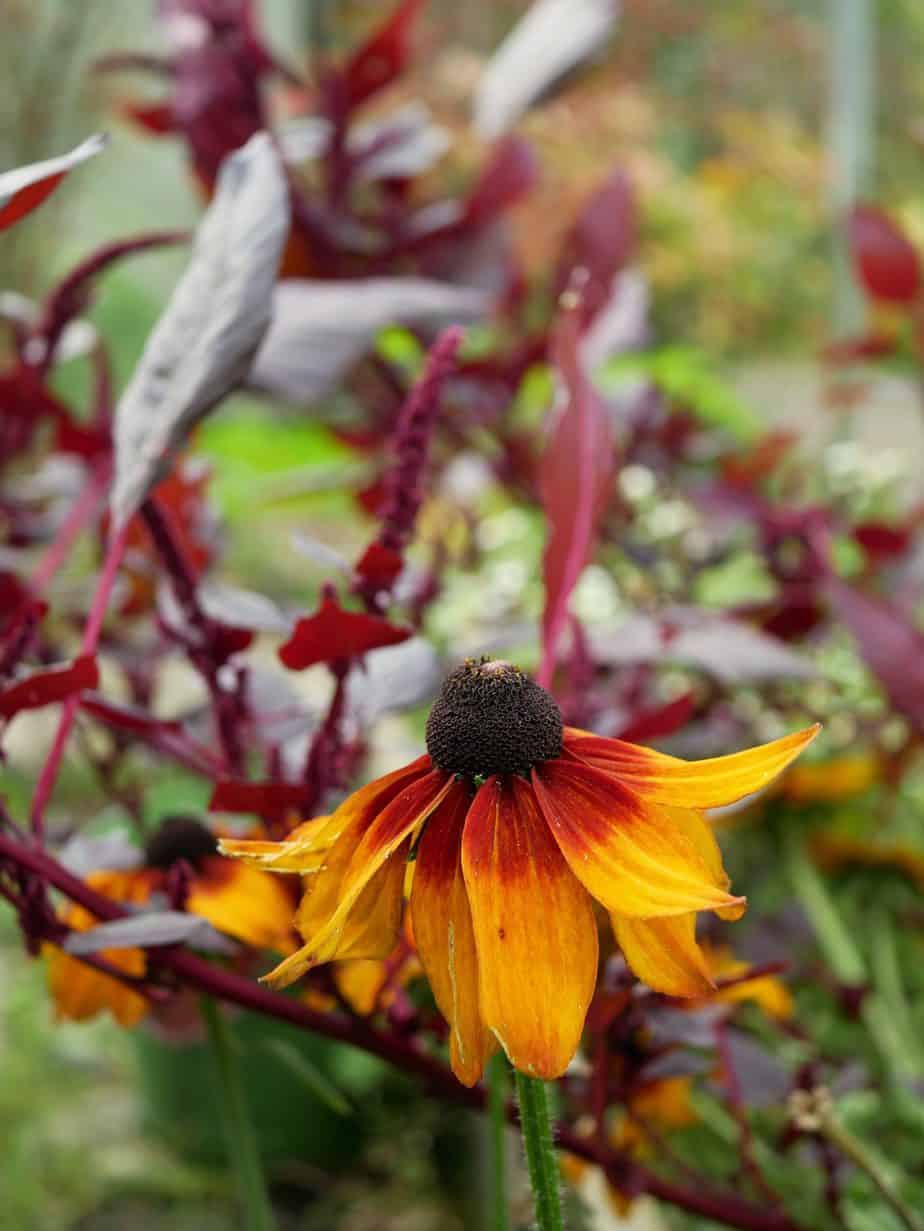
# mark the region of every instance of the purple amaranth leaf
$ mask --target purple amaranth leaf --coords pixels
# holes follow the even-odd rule
[[[7,720],[24,710],[39,708],[66,700],[86,690],[95,688],[100,680],[95,656],[84,655],[63,666],[50,667],[34,672],[15,682],[0,692],[0,718]]]
[[[919,736],[924,734],[924,635],[900,612],[885,601],[868,595],[841,580],[831,573],[824,584],[835,614],[841,619],[855,639],[861,655],[897,710],[910,722]]]
[[[0,231],[11,226],[40,205],[54,190],[65,176],[76,166],[99,153],[104,148],[107,139],[104,134],[95,134],[67,154],[10,170],[0,175]]]
[[[482,136],[493,138],[508,130],[524,112],[579,63],[601,52],[614,28],[621,9],[620,0],[535,0],[522,19],[506,37],[485,69],[474,98],[473,109],[475,127]]]
[[[414,25],[422,7],[422,0],[401,0],[386,20],[352,55],[344,66],[341,74],[349,108],[356,107],[398,78],[410,61]]]
[[[250,384],[298,404],[316,402],[338,386],[354,365],[369,352],[379,331],[394,324],[435,327],[478,320],[488,312],[491,300],[483,292],[419,278],[381,278],[338,282],[306,280],[283,281],[275,290],[273,320],[250,372]]]
[[[583,205],[563,242],[554,284],[556,294],[562,294],[571,284],[576,271],[582,271],[581,296],[582,325],[586,328],[611,298],[614,292],[614,280],[623,271],[634,252],[637,240],[637,223],[635,199],[631,184],[626,173],[617,167]]]
[[[260,132],[223,164],[216,195],[199,229],[190,263],[146,346],[133,377],[120,402],[115,424],[116,466],[111,506],[114,526],[120,527],[130,518],[164,474],[176,449],[181,445],[190,429],[245,377],[269,323],[277,269],[289,229],[289,190],[283,168],[269,135]]]

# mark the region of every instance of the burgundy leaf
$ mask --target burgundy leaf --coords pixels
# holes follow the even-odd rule
[[[868,293],[875,299],[896,303],[908,303],[914,299],[920,287],[920,267],[917,252],[904,233],[886,213],[877,207],[860,205],[854,208],[848,220],[848,234],[852,256],[860,279]]]
[[[384,23],[353,54],[342,70],[350,108],[355,107],[392,82],[401,74],[411,58],[411,43],[414,24],[422,6],[422,0],[402,0]]]
[[[167,102],[155,103],[145,103],[127,100],[120,105],[120,111],[131,121],[150,134],[157,136],[163,136],[174,132],[176,128],[172,103]]]
[[[484,168],[465,202],[464,223],[470,227],[483,225],[493,220],[525,196],[534,186],[538,178],[538,165],[531,146],[519,137],[511,136],[503,139],[495,145],[492,156]]]
[[[895,352],[897,345],[897,338],[887,333],[872,333],[858,337],[829,342],[821,351],[821,357],[824,361],[833,363],[871,360],[888,356]]]
[[[919,734],[924,734],[924,636],[893,607],[884,601],[861,592],[832,574],[827,578],[826,589],[834,609],[852,634],[869,669],[876,677],[897,710],[906,717]]]
[[[399,552],[395,551],[379,542],[375,541],[370,544],[357,564],[355,570],[359,577],[373,589],[378,590],[389,589],[403,569],[403,561]]]
[[[104,135],[98,134],[89,138],[68,154],[14,169],[0,175],[0,230],[6,229],[36,208],[50,195],[61,181],[73,167],[99,153],[105,147],[106,139]]]
[[[876,562],[903,556],[912,543],[913,525],[891,526],[878,522],[867,522],[854,527],[851,534],[854,539]]]
[[[635,249],[637,225],[634,194],[629,179],[622,170],[616,169],[584,205],[563,243],[556,279],[556,294],[566,290],[576,270],[586,270],[582,291],[583,317],[585,324],[594,317],[607,300],[614,277],[625,267]]]
[[[293,670],[301,670],[321,662],[333,662],[351,658],[382,646],[397,644],[412,635],[412,629],[396,626],[379,617],[343,609],[335,597],[326,595],[315,615],[299,619],[290,639],[280,647],[279,656],[285,666]]]
[[[580,337],[580,303],[574,302],[564,312],[552,347],[564,388],[565,401],[540,462],[539,483],[548,526],[543,565],[546,599],[542,620],[543,654],[540,682],[547,686],[554,668],[556,648],[567,617],[569,598],[590,554],[615,471],[615,457],[611,430],[604,405],[592,386],[580,362],[578,352]]]
[[[79,656],[71,664],[37,671],[0,692],[0,717],[8,720],[20,711],[37,708],[65,700],[87,689],[93,689],[98,685],[99,675],[95,656]]]
[[[217,782],[208,806],[208,811],[254,814],[266,819],[273,819],[291,810],[297,811],[310,805],[312,792],[310,786],[277,781],[255,782],[236,780],[226,780]]]
[[[618,738],[631,742],[644,743],[671,735],[689,722],[695,710],[695,698],[691,691],[664,705],[637,713],[618,733]]]

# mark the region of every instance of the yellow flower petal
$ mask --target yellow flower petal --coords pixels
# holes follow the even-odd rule
[[[223,855],[236,858],[267,871],[304,874],[316,871],[323,865],[325,854],[343,830],[349,817],[345,814],[318,817],[299,826],[281,842],[219,838],[219,850]]]
[[[478,792],[466,818],[462,844],[463,873],[471,910],[478,959],[480,1011],[486,1025],[493,1030],[515,1068],[546,1080],[561,1075],[577,1050],[596,980],[598,952],[597,929],[589,896],[569,869],[550,834],[528,782],[516,776],[506,781],[492,778]]]
[[[682,823],[675,822],[670,812],[640,798],[610,775],[576,761],[552,760],[535,768],[532,775],[537,799],[559,847],[576,877],[607,910],[625,917],[648,918],[679,915],[698,910],[735,907],[745,900],[730,896],[725,888],[727,880],[709,852],[705,858],[697,842],[689,835],[705,822],[687,812]]]
[[[646,800],[685,808],[702,809],[726,806],[762,789],[793,761],[818,734],[821,726],[816,725],[769,743],[726,756],[691,762],[671,757],[642,746],[595,736],[570,728],[565,731],[565,751],[613,775]]]
[[[197,873],[192,880],[186,904],[187,910],[207,920],[218,930],[257,948],[272,948],[288,953],[293,947],[294,900],[285,883],[257,868],[216,856],[202,859]]]
[[[480,1014],[478,1000],[478,965],[470,907],[462,873],[461,852],[463,828],[471,800],[468,792],[459,792],[440,806],[429,819],[419,846],[411,895],[411,912],[417,949],[438,1006],[450,1026],[451,1065],[456,1076],[463,1085],[472,1086],[481,1078],[485,1062],[497,1047],[495,1037],[486,1030]]]
[[[695,939],[696,914],[692,913],[659,919],[633,919],[613,914],[611,918],[615,936],[627,963],[638,978],[654,990],[671,996],[690,997],[705,995],[714,988],[707,960]]]

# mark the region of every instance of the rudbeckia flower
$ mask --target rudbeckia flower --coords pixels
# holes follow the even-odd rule
[[[256,948],[270,948],[284,953],[292,950],[292,898],[284,883],[255,869],[220,857],[215,836],[193,817],[166,818],[147,844],[142,865],[132,870],[99,870],[86,875],[86,883],[97,892],[117,902],[137,907],[149,902],[153,894],[166,889],[169,869],[182,859],[192,868],[185,909],[207,920],[220,931]],[[122,1026],[133,1027],[149,1012],[146,998],[126,984],[50,944],[46,947],[48,980],[57,1019],[88,1020],[107,1008]],[[142,948],[102,950],[99,957],[128,976],[143,977],[147,966]],[[72,903],[61,913],[61,921],[75,931],[88,931],[99,922],[87,909]]]
[[[268,845],[223,840],[221,850],[279,870],[307,872],[307,889],[295,920],[306,943],[265,977],[270,986],[284,988],[321,962],[386,956],[394,945],[401,919],[406,862],[415,861],[410,903],[417,949],[438,1005],[449,1023],[452,1067],[460,1081],[472,1086],[499,1042],[515,1067],[539,1078],[554,1078],[564,1072],[578,1046],[597,976],[598,934],[593,901],[609,912],[620,948],[636,974],[654,988],[679,996],[701,994],[712,986],[708,965],[695,940],[695,914],[703,909],[738,918],[745,900],[730,893],[718,846],[701,811],[738,800],[768,784],[814,736],[815,728],[733,756],[692,763],[564,726],[556,703],[541,687],[509,663],[468,661],[448,677],[427,722],[427,755],[355,792],[330,816],[268,854]]]

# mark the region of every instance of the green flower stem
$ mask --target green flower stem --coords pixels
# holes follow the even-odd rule
[[[227,1022],[216,1002],[208,997],[202,997],[200,1004],[223,1100],[223,1122],[225,1126],[229,1159],[239,1190],[247,1231],[276,1231],[276,1225],[269,1199],[255,1135],[248,1111],[241,1076]]]
[[[520,1113],[520,1125],[534,1200],[537,1231],[565,1231],[560,1201],[558,1164],[552,1140],[546,1087],[543,1081],[529,1077],[517,1070],[516,1081]]]
[[[491,1162],[491,1202],[493,1231],[509,1231],[509,1224],[505,1140],[506,1134],[506,1108],[508,1077],[504,1055],[498,1051],[487,1066],[488,1118]]]

